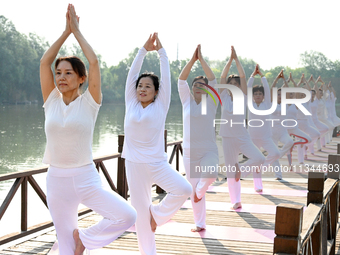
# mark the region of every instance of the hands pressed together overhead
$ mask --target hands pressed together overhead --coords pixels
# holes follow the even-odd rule
[[[66,26],[65,31],[69,33],[69,34],[74,33],[78,31],[79,31],[79,16],[76,15],[75,9],[73,5],[71,4],[69,4],[67,9],[66,18]]]
[[[158,37],[158,33],[155,32],[154,34],[150,35],[148,39],[144,45],[144,48],[148,51],[152,51],[156,50],[157,51],[162,48],[162,45]]]

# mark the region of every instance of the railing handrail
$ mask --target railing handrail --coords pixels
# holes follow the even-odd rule
[[[54,225],[51,221],[32,226],[28,229],[27,224],[27,187],[29,182],[47,208],[46,196],[38,184],[32,176],[38,174],[45,173],[48,171],[48,167],[41,167],[37,168],[19,171],[20,172],[1,174],[0,177],[0,181],[15,180],[0,208],[0,221],[3,216],[17,191],[21,187],[21,233],[16,233],[8,234],[4,236],[0,237],[0,245],[4,244],[17,239],[47,228]],[[101,169],[111,189],[118,193],[126,199],[128,190],[126,177],[124,160],[121,156],[122,147],[124,138],[121,134],[118,138],[118,153],[97,157],[93,159],[97,170]],[[181,145],[183,141],[179,140],[167,143],[167,130],[164,131],[165,147],[166,152],[168,146],[174,146],[170,159],[171,163],[176,154],[176,169],[179,170],[179,152],[183,152]],[[117,188],[114,184],[103,162],[106,160],[115,159],[115,157],[118,161],[117,172]],[[92,211],[91,209],[85,208],[77,212],[78,216],[86,214]],[[162,192],[160,189],[158,192]]]
[[[277,206],[276,214],[274,246],[273,254],[282,254],[286,253],[293,254],[335,254],[336,236],[338,228],[339,198],[340,176],[339,170],[340,160],[340,155],[328,155],[328,166],[327,179],[325,180],[325,172],[308,172],[308,179],[307,207],[305,211],[303,206],[299,205],[286,205],[282,204]]]

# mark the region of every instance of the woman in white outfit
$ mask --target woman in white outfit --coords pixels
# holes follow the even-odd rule
[[[319,89],[318,106],[317,111],[318,119],[323,123],[328,126],[328,130],[325,135],[325,144],[322,144],[322,146],[326,146],[330,141],[331,139],[331,135],[334,128],[334,124],[328,120],[328,111],[327,111],[325,98],[327,97],[323,94],[325,94],[327,90],[326,86],[322,80],[320,76],[317,83],[319,82],[322,83],[322,84]]]
[[[240,179],[241,175],[246,176],[249,172],[253,172],[255,190],[259,192],[263,189],[260,170],[260,166],[264,163],[265,159],[263,155],[251,140],[250,136],[246,127],[246,116],[245,111],[243,115],[233,115],[233,95],[228,89],[223,89],[220,94],[223,106],[221,119],[229,120],[227,124],[221,124],[219,133],[222,137],[223,153],[224,153],[225,165],[229,171],[227,171],[227,180],[232,207],[232,209],[237,209],[242,207],[241,202],[241,186]],[[229,60],[222,71],[220,83],[223,84],[233,85],[242,90],[242,93],[244,97],[244,111],[248,108],[245,107],[247,90],[247,85],[245,73],[232,45],[231,55]],[[227,78],[228,73],[233,60],[234,59],[240,76],[232,75]],[[238,157],[240,152],[244,154],[249,159],[238,168]]]
[[[332,118],[333,122],[336,127],[339,126],[340,126],[340,119],[337,115],[336,112],[336,108],[335,104],[337,99],[336,94],[336,92],[331,84],[331,82],[329,82],[328,86],[330,91],[331,91],[332,106],[331,111]]]
[[[207,84],[213,88],[216,83],[215,76],[202,56],[201,51],[201,46],[198,45],[191,59],[183,69],[179,77],[178,84],[179,95],[183,106],[183,158],[186,175],[187,180],[191,183],[194,192],[190,195],[194,216],[194,220],[197,227],[191,231],[196,232],[204,230],[206,226],[205,222],[206,216],[205,194],[208,188],[216,179],[218,173],[216,168],[219,164],[218,151],[215,132],[214,121],[218,104],[218,100],[212,90],[213,99],[203,90],[211,90],[203,84]],[[199,59],[206,76],[199,76],[194,79],[192,83],[192,94],[186,81],[194,64]],[[206,114],[202,114],[202,107],[201,100],[203,95],[206,100]]]
[[[272,139],[272,123],[265,119],[272,119],[271,115],[257,115],[249,110],[248,113],[248,130],[253,143],[260,149],[262,148],[268,153],[262,167],[269,169],[269,166],[275,161],[279,159],[280,155],[279,149]],[[259,65],[257,64],[253,73],[249,79],[247,84],[248,88],[252,88],[253,98],[253,109],[260,110],[269,110],[272,106],[272,102],[270,92],[269,85],[266,78],[259,69]],[[253,86],[254,78],[257,74],[261,76],[261,81],[263,85],[257,85]],[[251,124],[252,120],[256,120],[254,124]],[[259,124],[259,120],[261,121]]]
[[[296,124],[294,127],[291,127],[287,128],[287,130],[288,134],[300,139],[302,140],[296,141],[295,141],[293,146],[289,154],[287,154],[288,159],[290,166],[292,163],[292,151],[295,145],[299,146],[300,147],[311,142],[312,141],[311,137],[299,128],[299,125],[297,117],[298,113],[298,110],[295,104],[287,104],[286,117],[288,119],[294,120]],[[294,85],[294,87],[298,87],[298,86],[293,79],[291,73],[290,76],[283,86],[284,87],[288,87],[288,84],[291,80]],[[289,99],[293,99],[296,98],[296,93],[287,93],[286,97]],[[298,158],[299,162],[303,161],[303,150],[302,152],[302,158],[301,160],[301,155],[299,156],[298,154]]]
[[[299,138],[303,140],[302,141],[298,141],[294,143],[294,145],[298,145],[298,160],[301,165],[304,161],[304,155],[305,145],[311,143],[312,139],[308,133],[304,129],[308,120],[306,116],[297,108],[295,104],[290,104],[292,105],[287,105],[288,109],[287,110],[287,119],[291,119],[295,120],[297,123],[296,127],[288,128],[287,130],[289,134]],[[303,96],[305,95],[302,93],[295,93],[295,95],[292,93],[288,93],[287,98],[299,98]],[[301,83],[301,81],[297,84],[296,84],[290,73],[290,77],[287,81],[287,85],[285,84],[284,86],[288,86],[288,82],[290,82],[291,81],[294,85],[294,87],[298,87]],[[306,106],[306,102],[302,105]],[[318,132],[317,130],[314,131]]]
[[[159,41],[157,33],[154,33],[147,41],[144,46],[138,52],[128,74],[125,91],[126,112],[124,121],[125,137],[123,151],[126,167],[131,203],[137,211],[137,216],[136,227],[139,249],[142,254],[152,255],[156,254],[155,235],[156,227],[165,223],[175,214],[192,192],[191,186],[189,182],[169,165],[165,151],[164,134],[165,122],[170,103],[171,93],[170,68],[168,58],[164,49]],[[152,51],[156,49],[160,57],[161,78],[160,83],[157,76],[152,73],[145,73],[139,75],[144,58],[148,51]],[[154,182],[168,193],[166,196],[158,205],[152,205],[151,189]]]
[[[314,82],[314,80],[312,76],[311,76],[309,80],[309,83],[313,82],[314,84],[312,91],[312,96],[310,102],[310,106],[312,117],[311,115],[314,124],[320,133],[321,135],[319,140],[317,140],[317,150],[321,152],[321,144],[325,145],[325,136],[329,129],[327,125],[326,125],[320,121],[319,121],[317,113],[318,107],[319,102],[320,92],[317,86],[317,82]],[[313,142],[309,144],[308,149],[311,153],[312,154],[314,154],[314,142]]]
[[[299,128],[302,130],[312,138],[311,142],[298,147],[298,157],[300,164],[304,163],[304,159],[307,159],[307,149],[310,144],[313,144],[320,138],[321,134],[318,130],[316,126],[315,126],[311,115],[306,115],[300,110],[298,110],[297,118],[299,123]],[[303,73],[302,75],[299,84],[302,84],[304,88],[308,90],[312,97],[311,87],[310,86],[307,80],[305,78]],[[310,101],[307,102],[302,104],[311,114],[310,104]],[[297,93],[297,98],[305,98],[306,96],[305,94],[301,93]],[[313,152],[314,150],[310,151]]]
[[[272,134],[272,139],[277,146],[279,141],[283,144],[280,150],[280,158],[288,153],[289,153],[294,143],[293,139],[292,139],[288,133],[287,128],[282,125],[282,121],[287,117],[281,114],[281,88],[279,88],[277,92],[277,105],[276,109],[272,114],[272,118],[280,121],[273,121]],[[282,169],[278,158],[272,164],[275,174],[276,180],[282,180]],[[273,89],[276,85],[279,79],[283,79],[284,83],[286,82],[283,72],[283,68],[273,82],[271,89],[271,100],[273,100]]]
[[[133,225],[136,219],[136,211],[121,197],[111,190],[105,190],[102,185],[100,177],[94,165],[92,155],[92,143],[94,126],[101,103],[100,71],[96,55],[79,30],[79,19],[73,5],[68,5],[66,29],[56,42],[46,51],[41,60],[40,69],[40,78],[45,110],[45,129],[47,141],[43,162],[50,165],[47,175],[47,202],[57,234],[59,250],[59,255],[75,255],[82,254],[85,249],[91,250],[107,245],[117,238],[127,229]],[[61,46],[71,33],[73,33],[84,53],[89,63],[88,88],[84,94],[80,94],[80,88],[86,79],[87,75],[84,63],[78,57],[62,57],[57,59],[55,63],[55,85],[51,65],[55,59]],[[103,216],[101,221],[87,229],[78,229],[77,212],[80,202]]]

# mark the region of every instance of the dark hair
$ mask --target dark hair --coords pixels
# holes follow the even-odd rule
[[[281,89],[280,87],[277,91],[277,92],[281,91]]]
[[[263,94],[264,95],[265,95],[264,90],[264,89],[263,85],[256,85],[254,86],[253,87],[253,94],[258,91],[262,92]]]
[[[154,87],[155,87],[155,91],[158,91],[159,87],[159,77],[152,72],[145,72],[139,76],[136,82],[136,86],[135,86],[137,90],[137,87],[141,78],[150,77],[148,78],[152,79]]]
[[[311,91],[315,93],[316,93],[316,92],[313,88]]]
[[[238,75],[236,75],[232,74],[234,75],[229,75],[228,79],[227,80],[227,84],[229,84],[232,79],[235,79],[239,86],[240,84],[240,76]]]
[[[73,56],[66,56],[64,57],[60,57],[56,60],[55,65],[55,70],[56,70],[60,62],[65,61],[69,62],[71,64],[72,68],[76,74],[80,77],[84,77],[85,75],[85,78],[84,83],[86,80],[87,76],[87,72],[86,67],[84,63],[79,57]],[[80,88],[83,84],[82,82],[79,87]]]
[[[203,76],[199,76],[195,77],[192,83],[192,85],[198,80],[203,79],[206,85],[207,83],[208,85],[208,81],[207,77]]]

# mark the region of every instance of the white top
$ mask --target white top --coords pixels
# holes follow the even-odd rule
[[[135,58],[128,75],[126,83],[125,94],[126,111],[124,123],[125,136],[122,157],[132,162],[139,163],[152,163],[167,160],[167,154],[165,153],[164,134],[166,116],[169,108],[171,95],[170,66],[166,52],[162,47],[158,52],[160,59],[161,76],[159,90],[155,101],[144,108],[137,98],[136,88],[136,84],[143,61],[147,51],[144,47],[142,47]]]
[[[306,115],[299,109],[297,109],[297,120],[307,120],[310,118],[308,117],[312,117],[310,115]],[[309,105],[310,101],[309,101],[305,103],[302,103],[302,107],[303,105],[310,113],[311,111],[310,107]],[[312,98],[312,91],[310,91],[311,95]]]
[[[93,162],[92,151],[93,132],[100,105],[95,102],[88,89],[81,95],[68,105],[65,104],[62,98],[62,94],[55,88],[50,94],[43,106],[45,109],[45,131],[47,140],[45,154],[42,162],[56,167],[63,168],[72,168],[84,166]]]
[[[216,102],[216,106],[210,95],[206,94],[207,98],[207,114],[202,116],[202,102],[197,104],[191,93],[187,81],[183,80],[178,80],[178,86],[179,94],[183,107],[183,148],[186,149],[191,147],[196,149],[200,148],[204,148],[206,150],[217,150],[214,122],[214,121],[218,104],[218,99],[214,92],[211,91],[212,96],[213,95]],[[208,85],[214,87],[216,83],[217,83],[215,78],[213,81],[209,81]]]
[[[223,137],[234,137],[247,136],[249,135],[248,131],[246,127],[246,117],[245,113],[241,115],[233,115],[233,102],[229,93],[227,89],[224,89],[220,95],[221,101],[222,101],[222,105],[221,110],[222,108],[221,118],[228,121],[229,122],[225,124],[221,124],[220,127],[219,135]],[[244,97],[244,109],[246,109],[246,103],[247,97],[243,93]]]
[[[310,108],[312,116],[313,119],[315,120],[319,119],[318,118],[317,114],[319,101],[317,97],[315,96],[313,103],[311,100],[310,103]]]
[[[272,133],[275,134],[273,133],[277,134],[282,132],[286,132],[287,128],[282,125],[282,121],[286,119],[286,116],[281,114],[281,104],[277,104],[277,106],[275,110],[271,115],[271,118],[280,121],[273,121],[273,127],[271,127]],[[270,121],[270,126],[272,125]]]
[[[250,135],[252,139],[261,139],[271,137],[272,133],[272,126],[271,128],[272,122],[270,121],[266,121],[266,119],[272,119],[272,115],[257,115],[248,110],[248,129]],[[270,109],[272,105],[271,100],[271,96],[269,88],[269,85],[265,77],[262,77],[261,79],[264,89],[264,100],[260,103],[259,107],[253,100],[253,107],[257,110],[266,110]],[[248,81],[247,87],[252,87],[252,86],[254,82],[254,77],[250,77]],[[264,124],[260,128],[261,122],[257,121],[253,123],[249,122],[253,119],[255,119],[262,120]]]
[[[286,105],[287,108],[286,113],[286,119],[290,119],[297,120],[297,115],[298,111],[295,104],[290,104],[292,105]],[[298,123],[295,124],[297,125],[293,128],[298,128]],[[290,129],[289,127],[288,129]]]
[[[327,119],[331,121],[332,121],[332,94],[328,93],[326,93],[326,102],[325,102],[327,113]]]
[[[319,101],[318,99],[318,106],[317,111],[318,119],[321,120],[326,120],[327,118],[327,114],[325,102],[323,98],[322,97]]]

